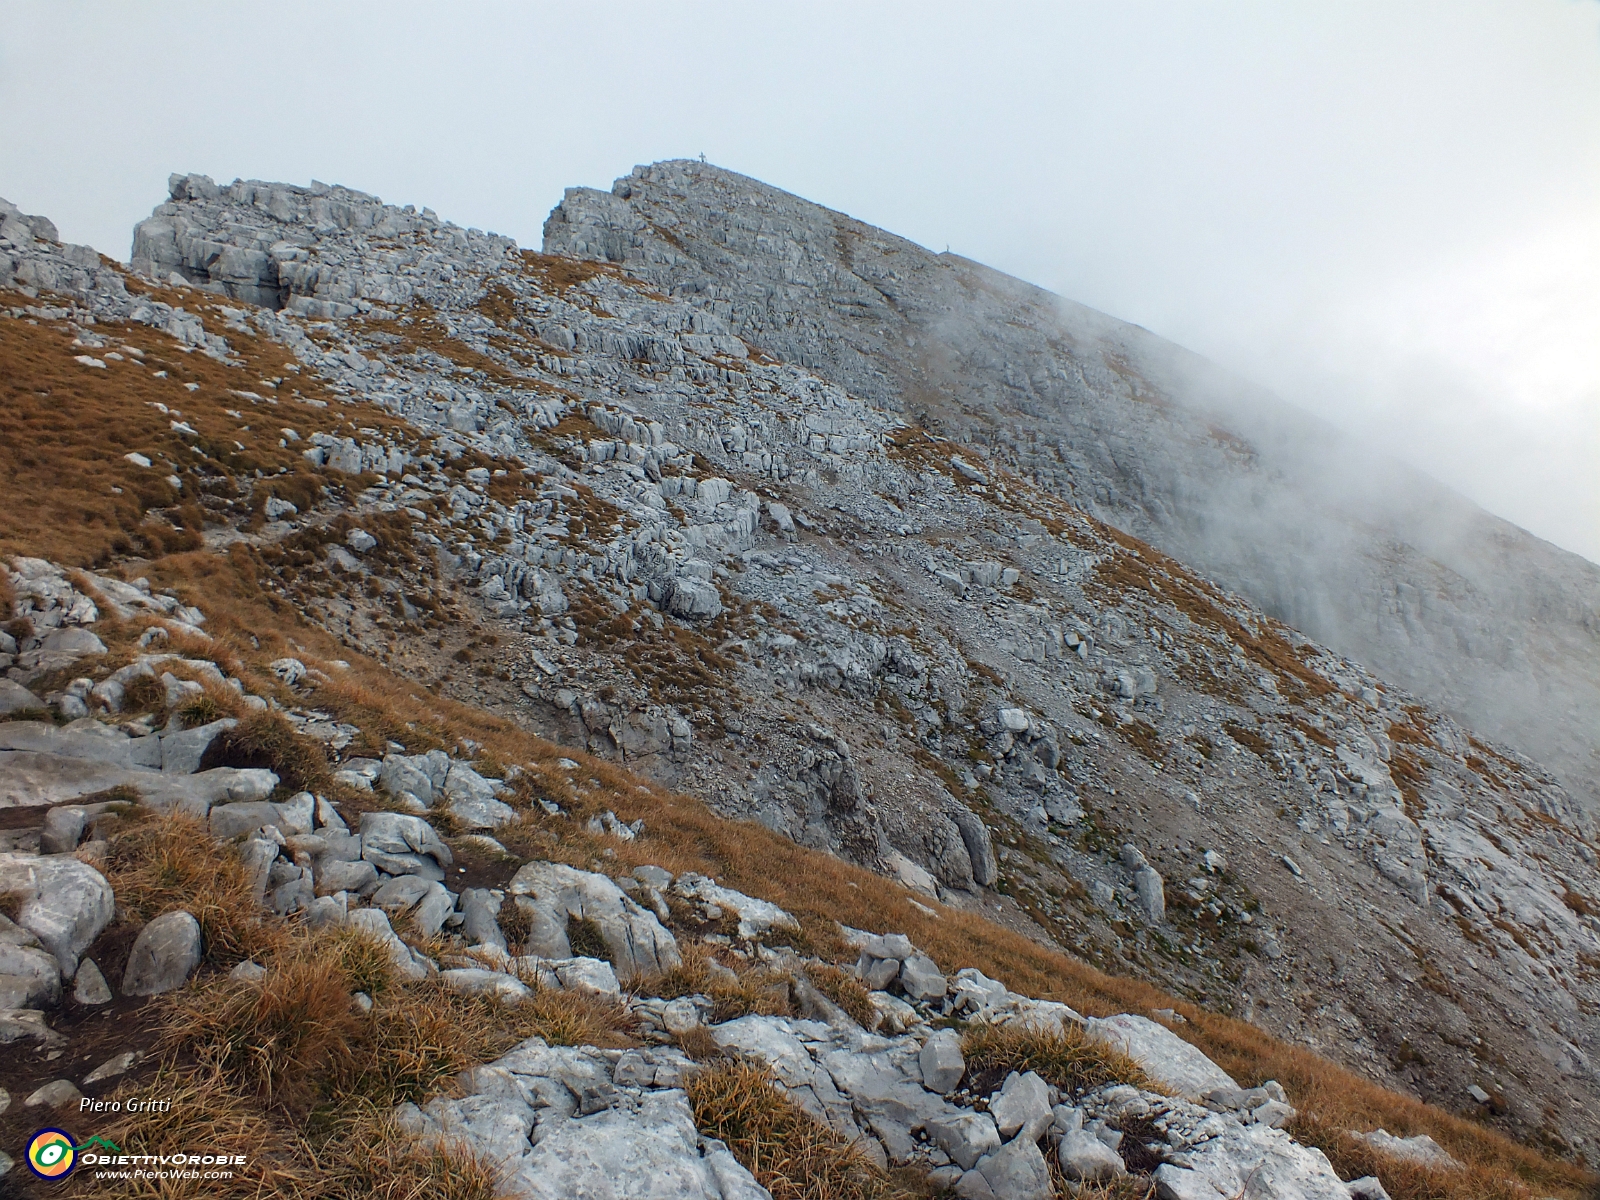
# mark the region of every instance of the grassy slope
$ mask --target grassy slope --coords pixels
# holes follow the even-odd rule
[[[1246,1085],[1277,1078],[1302,1112],[1295,1133],[1326,1150],[1344,1177],[1378,1172],[1396,1199],[1588,1195],[1594,1179],[1574,1166],[1546,1158],[1483,1127],[1392,1092],[1243,1022],[1208,1013],[1137,980],[1111,977],[975,916],[948,910],[930,918],[898,884],[790,842],[758,825],[720,819],[698,800],[520,730],[508,722],[425,691],[311,626],[259,585],[259,561],[242,552],[207,553],[145,514],[178,498],[121,458],[127,449],[193,455],[150,405],[155,400],[179,407],[202,436],[227,441],[212,448],[218,461],[239,441],[237,473],[291,466],[273,482],[299,502],[317,495],[299,471],[295,450],[276,447],[278,425],[336,430],[340,410],[303,407],[283,399],[266,422],[224,418],[240,401],[226,389],[259,390],[258,377],[284,358],[275,347],[228,335],[246,353],[246,368],[228,368],[196,354],[182,356],[165,336],[137,326],[99,328],[145,348],[147,361],[169,363],[167,380],[125,363],[103,372],[73,363],[69,334],[0,320],[0,481],[8,517],[0,526],[0,552],[44,555],[73,566],[113,563],[120,552],[142,547],[153,558],[127,566],[205,610],[217,642],[210,651],[230,655],[253,689],[268,694],[277,686],[265,664],[290,652],[328,674],[313,701],[377,739],[393,738],[416,750],[473,740],[496,762],[527,767],[529,785],[569,807],[578,820],[529,820],[512,848],[591,867],[608,848],[619,867],[648,862],[715,875],[728,885],[772,900],[800,916],[815,951],[841,950],[833,922],[879,931],[904,931],[949,971],[972,965],[1021,992],[1066,1002],[1088,1015],[1172,1007],[1189,1020],[1179,1030]],[[1381,1161],[1341,1131],[1380,1127],[1401,1135],[1427,1132],[1469,1166],[1465,1173],[1430,1172]],[[644,836],[617,845],[582,832],[582,818],[605,809],[647,822]],[[571,775],[555,764],[563,755],[585,768]],[[191,394],[180,386],[186,374],[203,386]],[[360,421],[370,428],[382,415],[361,410]]]

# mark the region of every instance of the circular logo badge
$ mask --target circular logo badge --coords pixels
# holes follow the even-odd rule
[[[64,1131],[59,1129],[43,1129],[34,1134],[27,1147],[27,1161],[33,1172],[39,1177],[52,1180],[65,1178],[73,1170],[76,1160],[73,1138]]]

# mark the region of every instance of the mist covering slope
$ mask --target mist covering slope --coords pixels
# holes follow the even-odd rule
[[[614,261],[726,322],[728,330],[951,437],[984,445],[996,461],[1248,596],[1269,613],[1547,763],[1593,815],[1600,810],[1600,568],[1482,510],[1436,482],[1159,337],[957,256],[942,255],[751,179],[700,164],[676,161],[636,170],[607,192],[570,188],[544,229],[546,250]]]

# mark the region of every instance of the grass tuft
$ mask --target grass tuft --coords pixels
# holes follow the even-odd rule
[[[888,1200],[909,1194],[891,1184],[857,1149],[807,1114],[777,1088],[768,1068],[735,1062],[711,1067],[694,1076],[687,1089],[698,1128],[708,1136],[719,1138],[775,1200]]]
[[[219,982],[208,987],[181,992],[172,1000],[164,1035],[167,1050],[192,1053],[203,1066],[226,1076],[238,1087],[255,1093],[264,1103],[302,1112],[309,1109],[327,1082],[350,1075],[360,1020],[352,1001],[351,979],[321,944],[298,939],[288,951],[274,957],[261,983]]]
[[[293,791],[327,791],[331,772],[325,748],[313,739],[301,737],[282,715],[271,710],[250,713],[233,729],[225,731],[212,742],[201,764],[203,769],[219,766],[269,769],[278,775],[282,786]]]
[[[204,822],[180,812],[158,815],[137,807],[123,818],[130,823],[109,843],[103,867],[118,902],[129,918],[143,924],[169,911],[188,910],[200,924],[206,961],[223,969],[285,946],[288,934],[282,924],[268,920],[254,896],[250,873],[233,849],[214,843]]]
[[[610,961],[611,953],[598,924],[592,919],[569,914],[566,928],[566,932],[571,952],[574,956],[595,958]]]
[[[852,972],[832,964],[812,963],[805,966],[806,974],[814,986],[861,1025],[870,1028],[875,1012],[871,1004],[869,991]]]
[[[762,966],[743,966],[736,968],[733,980],[713,968],[714,956],[704,944],[680,941],[681,964],[650,980],[644,987],[648,992],[666,999],[698,994],[710,997],[712,1001],[710,1021],[717,1023],[748,1015],[788,1016],[794,1013],[787,974]]]
[[[968,1027],[962,1042],[968,1080],[992,1079],[996,1088],[1010,1072],[1035,1072],[1068,1095],[1112,1083],[1125,1083],[1149,1089],[1150,1080],[1132,1059],[1114,1048],[1090,1041],[1076,1025],[1038,1029],[1014,1025],[998,1026],[979,1024]]]

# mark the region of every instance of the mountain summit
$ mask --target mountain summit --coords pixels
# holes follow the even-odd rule
[[[1547,763],[1595,820],[1600,806],[1600,568],[1485,512],[1451,491],[1167,341],[958,256],[940,254],[754,180],[697,162],[675,161],[637,169],[606,191],[570,188],[545,225],[545,250],[617,263],[757,344],[929,429],[981,446],[993,461],[1118,528],[1131,532],[1249,598],[1262,610]]]

